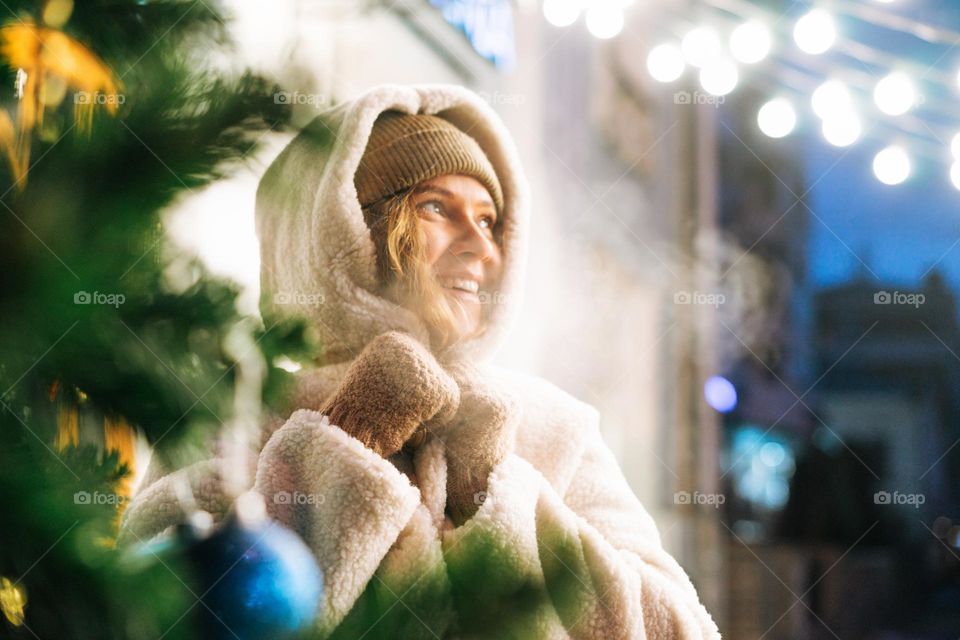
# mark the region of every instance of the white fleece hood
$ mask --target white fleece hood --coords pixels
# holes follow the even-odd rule
[[[521,169],[515,146],[499,116],[478,95],[458,85],[380,85],[319,115],[300,132],[270,165],[258,187],[256,201],[256,227],[261,249],[261,304],[272,304],[276,310],[304,314],[316,328],[329,361],[354,358],[373,337],[390,330],[403,330],[429,345],[429,335],[423,322],[412,312],[379,295],[375,247],[358,200],[354,178],[376,118],[386,110],[399,110],[409,114],[425,113],[444,118],[474,138],[492,163],[503,191],[503,271],[499,291],[490,292],[487,329],[482,335],[459,342],[437,356],[446,361],[469,359],[475,362],[489,359],[501,345],[521,303],[521,285],[525,270],[529,196],[529,187]]]

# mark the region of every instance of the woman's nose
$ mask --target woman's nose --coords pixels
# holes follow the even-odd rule
[[[488,231],[472,219],[462,219],[457,225],[455,253],[461,253],[468,252],[474,254],[483,261],[489,261],[497,256],[498,248],[490,236]]]

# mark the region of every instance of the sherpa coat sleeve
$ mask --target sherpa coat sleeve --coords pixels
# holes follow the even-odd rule
[[[269,515],[297,532],[313,552],[324,574],[324,600],[312,637],[326,637],[351,610],[400,534],[415,520],[413,516],[421,504],[420,492],[396,466],[332,423],[318,411],[303,409],[294,412],[283,426],[273,434],[260,454],[255,489],[265,497]]]
[[[576,440],[557,422],[541,419],[542,428],[527,434],[529,445],[510,455],[490,473],[485,499],[475,516],[444,538],[446,563],[458,598],[457,611],[473,615],[462,623],[486,637],[514,635],[543,638],[543,630],[557,624],[531,615],[528,627],[503,628],[501,618],[490,615],[502,602],[543,588],[565,632],[572,638],[619,638],[667,640],[720,639],[720,633],[684,570],[663,547],[656,525],[629,486],[615,458],[601,437],[598,412],[592,407],[574,400],[582,420],[577,419],[581,452],[571,474],[550,467],[548,460],[552,442]],[[499,576],[479,591],[469,583],[470,575]]]
[[[269,515],[297,532],[314,553],[324,574],[324,608],[318,612],[317,637],[324,637],[347,615],[401,532],[424,524],[423,512],[413,517],[418,507],[425,513],[418,489],[391,463],[333,424],[316,410],[302,409],[293,412],[286,420],[278,419],[259,453],[249,451],[251,466],[256,469],[256,481],[253,488],[264,496]],[[154,462],[149,468],[139,491],[124,513],[117,544],[125,545],[149,540],[186,517],[177,496],[177,483],[188,483],[197,507],[210,512],[220,522],[231,505],[222,485],[227,460],[211,452],[210,458],[171,472]]]

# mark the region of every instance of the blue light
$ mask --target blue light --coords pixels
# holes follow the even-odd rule
[[[478,54],[492,62],[499,71],[511,71],[516,61],[512,3],[508,0],[431,0],[432,5],[440,9],[445,20],[455,27],[462,30]]]
[[[717,411],[723,413],[727,413],[731,411],[736,407],[738,398],[736,390],[733,384],[728,380],[721,376],[713,376],[708,378],[704,385],[704,396],[708,404]]]
[[[726,473],[731,474],[735,491],[741,497],[761,509],[772,510],[783,508],[789,499],[790,490],[789,481],[795,471],[796,462],[793,448],[786,440],[755,425],[741,425],[734,430],[728,455],[730,459],[723,464]]]

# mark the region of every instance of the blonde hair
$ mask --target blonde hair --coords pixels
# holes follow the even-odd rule
[[[413,202],[415,186],[363,207],[364,218],[370,230],[377,252],[377,272],[385,293],[394,298],[394,301],[416,311],[431,332],[432,349],[439,352],[457,341],[456,318],[426,258],[426,243],[417,210]],[[495,241],[500,245],[499,234],[495,234]],[[485,329],[485,321],[477,333]]]

